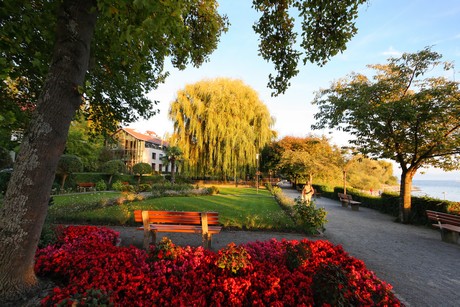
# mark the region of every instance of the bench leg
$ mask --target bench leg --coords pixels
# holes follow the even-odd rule
[[[348,206],[348,202],[344,201],[340,202],[342,203],[342,207],[343,207],[347,208]]]
[[[144,229],[144,235],[143,248],[146,250],[148,250],[150,245],[152,244],[156,244],[156,231],[145,231]]]
[[[150,231],[144,229],[144,235],[143,244],[143,248],[146,250],[148,250],[151,240],[150,239]]]
[[[207,234],[205,233],[203,234],[202,235],[202,239],[203,247],[206,249],[211,249],[211,234],[207,233]]]
[[[458,242],[459,237],[459,233],[445,229],[441,229],[441,233],[442,241],[455,244]]]
[[[351,204],[351,207],[353,211],[359,211],[359,205],[355,204]]]

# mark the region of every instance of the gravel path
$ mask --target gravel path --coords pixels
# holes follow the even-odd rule
[[[408,306],[460,306],[460,245],[442,242],[439,230],[420,226],[406,225],[394,222],[394,218],[371,209],[361,208],[357,211],[353,211],[349,208],[343,208],[339,202],[325,198],[317,198],[316,203],[317,207],[323,207],[328,211],[325,238],[335,244],[341,244],[349,254],[364,261],[367,267],[376,273],[378,277],[394,286],[394,291],[400,300]],[[294,198],[300,195],[295,189],[282,189],[285,194]]]
[[[368,268],[376,273],[378,277],[394,286],[394,291],[400,300],[407,306],[460,306],[460,245],[441,242],[439,230],[419,226],[405,225],[394,222],[394,218],[367,208],[362,208],[358,211],[353,211],[349,208],[342,208],[339,202],[325,198],[317,198],[316,203],[317,207],[323,207],[328,211],[327,218],[326,231],[322,237],[309,237],[309,239],[325,239],[342,246],[350,255],[363,260]],[[264,241],[274,238],[278,239],[299,240],[307,236],[300,234],[290,233],[237,231],[223,231],[213,237],[213,250],[218,250],[233,242],[237,244],[256,241]],[[111,227],[119,232],[123,245],[131,245],[142,246],[142,232],[132,227]],[[159,234],[158,241],[163,236],[167,236],[176,244],[180,245],[201,246],[201,235],[173,233]],[[301,193],[287,187],[283,187],[283,193],[293,198],[299,197]]]

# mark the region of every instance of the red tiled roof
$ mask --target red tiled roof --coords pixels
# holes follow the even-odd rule
[[[156,136],[152,135],[154,133],[148,134],[143,134],[136,131],[132,128],[123,128],[120,130],[123,130],[135,138],[143,141],[161,145],[161,144],[167,146],[168,146],[168,142],[167,142]]]

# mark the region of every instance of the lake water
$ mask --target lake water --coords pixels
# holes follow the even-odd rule
[[[413,191],[412,194],[414,196],[427,196],[438,199],[445,200],[460,202],[460,181],[450,180],[413,180],[413,189],[420,189],[417,191]]]

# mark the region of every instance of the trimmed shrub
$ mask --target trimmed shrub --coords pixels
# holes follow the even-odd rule
[[[99,191],[105,191],[107,189],[107,185],[104,180],[100,179],[102,180],[97,181],[96,184],[96,190]]]

